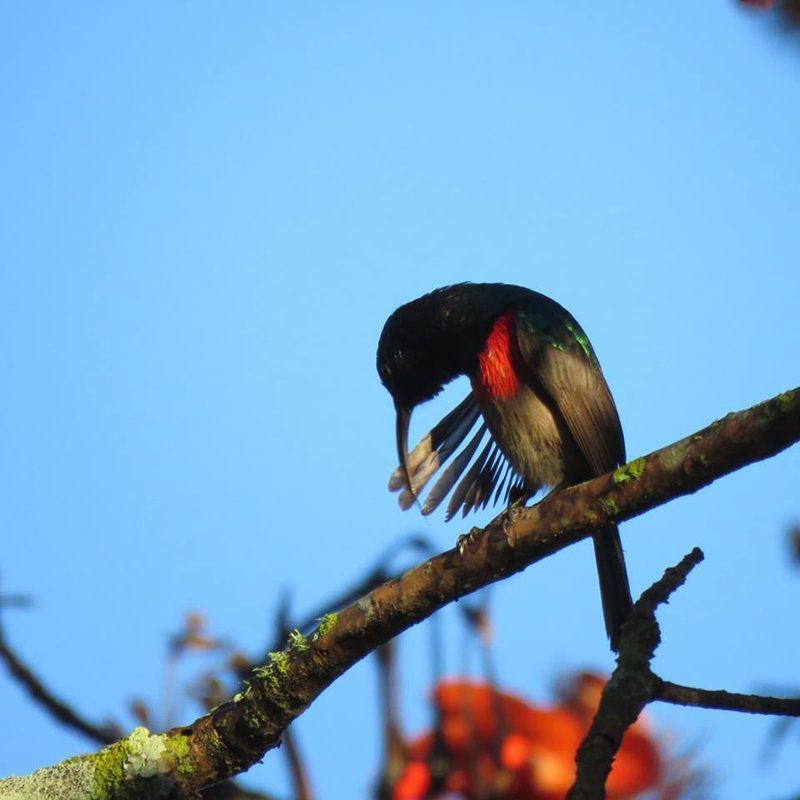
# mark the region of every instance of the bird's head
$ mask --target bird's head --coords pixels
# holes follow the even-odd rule
[[[381,334],[377,354],[377,368],[381,381],[393,398],[396,411],[396,434],[399,463],[405,475],[407,488],[412,492],[407,465],[408,437],[411,416],[414,408],[437,395],[445,385],[461,374],[471,374],[488,329],[481,316],[477,314],[471,284],[461,284],[436,290],[398,308],[388,319]]]

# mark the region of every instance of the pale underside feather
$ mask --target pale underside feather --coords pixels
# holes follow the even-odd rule
[[[477,449],[486,431],[486,427],[483,423],[470,441],[443,472],[425,499],[422,510],[423,514],[428,515],[435,510],[449,493],[464,471]]]
[[[415,493],[424,487],[427,481],[460,445],[474,425],[480,415],[480,411],[471,392],[463,400],[425,435],[408,456],[408,470]],[[390,475],[389,488],[391,492],[406,489],[403,470],[399,467]]]
[[[476,433],[443,470],[445,463],[457,451],[481,417],[475,396],[471,393],[426,434],[409,455],[409,471],[414,495],[404,485],[403,474],[399,467],[392,474],[389,484],[391,490],[400,491],[399,505],[405,510],[412,506],[415,498],[438,471],[442,469],[435,483],[424,500],[421,511],[426,516],[437,509],[449,494],[454,491],[447,507],[446,520],[450,519],[461,510],[463,516],[475,509],[484,508],[491,503],[497,503],[502,496],[506,502],[512,494],[522,494],[523,483],[489,433],[489,440],[474,462],[470,465],[482,441],[489,431],[482,422]]]

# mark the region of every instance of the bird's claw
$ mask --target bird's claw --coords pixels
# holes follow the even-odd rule
[[[512,529],[515,522],[525,507],[523,503],[514,503],[506,508],[501,517],[501,527],[507,546],[512,549],[516,546],[516,537]]]
[[[460,556],[463,556],[467,549],[473,545],[482,532],[481,528],[473,527],[470,531],[459,536],[456,543],[456,548]]]

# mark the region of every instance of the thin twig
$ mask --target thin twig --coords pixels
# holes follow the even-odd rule
[[[298,739],[294,734],[294,730],[291,726],[285,732],[283,738],[283,747],[290,769],[296,800],[313,800],[314,797],[310,782],[299,747]]]
[[[117,727],[112,725],[104,726],[93,724],[81,716],[63,701],[59,699],[47,689],[39,678],[21,660],[5,641],[4,637],[0,633],[0,657],[13,677],[25,688],[32,698],[61,723],[85,735],[92,740],[103,745],[111,744],[119,739],[122,733]]]
[[[669,703],[686,706],[695,706],[709,709],[728,710],[749,713],[796,717],[800,716],[800,698],[782,698],[749,694],[732,693],[724,690],[709,690],[685,686],[662,680],[653,699]]]
[[[406,766],[407,758],[406,748],[400,722],[396,654],[397,640],[391,640],[375,650],[379,678],[378,689],[378,702],[381,718],[383,752],[381,774],[373,795],[376,800],[387,800],[392,797],[392,790]]]

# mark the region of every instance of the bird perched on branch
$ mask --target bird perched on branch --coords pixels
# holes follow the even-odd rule
[[[400,506],[408,509],[433,476],[440,474],[421,506],[422,514],[432,513],[452,491],[445,516],[449,521],[460,509],[464,515],[502,497],[506,503],[524,501],[546,486],[557,490],[605,473],[625,462],[624,439],[616,407],[591,344],[577,321],[558,303],[535,291],[514,285],[465,283],[440,288],[398,308],[388,319],[381,334],[377,355],[378,375],[394,400],[399,466],[390,479],[389,489],[400,490]],[[606,629],[613,649],[617,650],[620,627],[631,609],[631,598],[618,527],[609,523],[593,535]],[[408,432],[413,408],[437,395],[445,385],[461,374],[468,376],[473,390],[408,453]],[[477,431],[462,445],[477,425]]]

